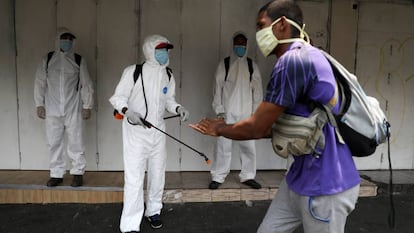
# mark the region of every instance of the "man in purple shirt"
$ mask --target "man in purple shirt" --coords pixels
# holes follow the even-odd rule
[[[335,79],[330,64],[321,52],[304,40],[306,34],[303,30],[303,17],[302,12],[298,5],[290,0],[276,0],[263,6],[258,15],[256,40],[260,49],[265,56],[273,54],[278,58],[273,70],[265,95],[264,100],[252,116],[244,120],[231,124],[215,119],[203,119],[197,124],[189,126],[204,134],[214,136],[223,136],[235,140],[257,139],[271,136],[271,126],[283,112],[307,117],[313,109],[309,109],[309,102],[326,104],[333,98],[335,90]],[[348,146],[337,141],[334,128],[328,123],[323,130],[325,138],[325,148],[320,152],[320,156],[309,155],[295,156],[294,161],[289,170],[267,212],[259,228],[257,233],[285,233],[292,232],[302,224],[306,233],[343,233],[347,217],[354,208],[358,197],[359,191],[360,178]],[[333,111],[337,112],[341,99],[334,106]]]

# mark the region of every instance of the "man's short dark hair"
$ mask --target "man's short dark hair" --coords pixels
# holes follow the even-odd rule
[[[240,33],[236,35],[233,37],[233,43],[235,43],[236,42],[238,38],[242,38],[243,39],[247,42],[248,39],[247,38],[244,34]]]
[[[259,13],[263,12],[264,11],[266,12],[268,17],[273,21],[283,16],[287,17],[287,18],[292,20],[297,23],[301,28],[303,24],[303,14],[301,8],[292,0],[275,0],[273,1],[268,3],[262,7],[259,11]],[[301,33],[299,31],[296,27],[292,26],[291,25],[292,31],[292,36],[297,36]]]
[[[65,37],[71,37],[72,39],[76,39],[76,36],[74,34],[67,32],[63,33],[60,37],[60,38]]]
[[[246,40],[247,40],[247,38],[244,34],[240,33],[236,35],[233,37],[234,40],[240,37]]]

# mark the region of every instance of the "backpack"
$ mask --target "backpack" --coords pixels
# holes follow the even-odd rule
[[[254,71],[253,68],[253,63],[251,58],[247,57],[248,68],[250,76],[250,83],[252,80],[252,75]],[[230,63],[230,57],[226,57],[224,60],[225,68],[225,81],[227,81],[227,79]]]
[[[46,69],[46,74],[48,71],[48,66],[51,59],[54,53],[54,51],[52,51],[47,54]],[[75,60],[76,64],[80,67],[82,57],[80,57],[82,56],[76,53],[74,53]],[[76,91],[80,90],[79,89],[80,78],[78,75],[78,81],[76,87]]]
[[[48,66],[51,59],[54,53],[54,51],[52,51],[47,54],[46,70],[48,70]],[[80,57],[82,56],[76,53],[74,53],[75,59],[76,64],[79,66],[80,66],[82,57]]]
[[[335,59],[325,52],[321,50],[330,63],[334,73],[342,100],[339,113],[335,115],[336,123],[341,136],[350,149],[353,156],[360,157],[368,156],[374,153],[377,146],[385,142],[390,136],[390,132],[389,131],[390,125],[376,98],[366,95],[359,83],[356,76],[352,74]]]
[[[368,156],[374,153],[378,145],[384,143],[390,136],[389,129],[390,125],[378,102],[375,98],[366,95],[354,75],[347,71],[341,64],[328,54],[322,51],[329,62],[332,68],[337,84],[335,91],[335,95],[329,103],[324,105],[314,103],[314,109],[309,117],[302,117],[283,113],[279,118],[272,126],[272,145],[275,152],[282,157],[286,158],[290,154],[296,156],[308,154],[319,155],[325,145],[323,130],[324,125],[329,121],[334,128],[339,142],[343,144],[347,144],[353,156],[360,157]],[[335,105],[339,95],[342,100],[338,115],[333,113],[332,109]]]
[[[142,73],[142,68],[145,62],[141,64],[136,64],[133,76],[134,86],[137,81]],[[118,110],[114,109],[113,114],[116,119],[123,119],[123,117],[119,112]],[[168,76],[169,81],[170,81],[172,74],[172,69],[168,67],[166,67],[166,72]],[[144,97],[146,109],[148,109],[147,104],[143,80],[142,78],[141,80],[143,91]],[[146,119],[148,111],[147,111],[145,116],[144,119]]]
[[[338,114],[333,114],[331,105],[316,106],[309,118],[294,116],[300,118],[290,121],[289,114],[283,113],[272,127],[272,144],[276,153],[279,151],[283,152],[286,157],[290,154],[295,155],[295,149],[309,149],[311,146],[311,152],[317,156],[319,147],[324,146],[324,136],[317,133],[321,129],[320,124],[325,124],[329,121],[334,126],[339,142],[347,144],[353,156],[360,157],[368,156],[374,153],[378,145],[387,141],[389,170],[390,171],[389,182],[390,209],[388,216],[388,223],[391,228],[395,228],[395,211],[393,199],[393,180],[390,147],[390,124],[387,119],[378,102],[374,97],[367,96],[358,82],[356,76],[352,74],[331,56],[327,53],[321,50],[331,65],[337,83],[333,100],[340,95],[342,99],[341,105]],[[299,136],[294,137],[293,132],[298,132],[299,126],[303,128],[305,126],[313,127],[314,130],[299,131]],[[278,144],[278,140],[284,142]],[[315,146],[311,143],[316,141]],[[280,134],[281,131],[287,134]],[[282,146],[285,150],[281,150]]]
[[[134,81],[134,85],[138,79],[140,75],[141,73],[142,75],[142,66],[143,66],[145,62],[141,64],[136,64],[136,65],[133,76]],[[166,67],[166,72],[168,76],[169,80],[170,81],[172,74],[172,69],[168,67]]]

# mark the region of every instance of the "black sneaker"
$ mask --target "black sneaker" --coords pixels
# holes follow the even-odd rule
[[[73,187],[78,187],[83,185],[83,176],[81,175],[74,175],[73,178],[71,185]]]
[[[54,187],[62,183],[63,182],[63,178],[55,178],[53,177],[49,179],[47,183],[47,186],[50,187]]]
[[[222,183],[217,182],[215,181],[211,181],[211,183],[209,185],[209,189],[213,189],[213,190],[218,188]]]
[[[261,189],[261,185],[253,179],[252,179],[242,182],[244,184],[251,187],[251,188],[256,189]]]
[[[147,218],[152,228],[157,229],[161,228],[162,226],[162,222],[160,218],[160,215],[159,214],[155,214],[155,215],[148,217]]]

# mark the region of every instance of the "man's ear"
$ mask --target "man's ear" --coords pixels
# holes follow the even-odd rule
[[[280,22],[280,30],[283,31],[284,31],[290,26],[288,22],[287,21],[285,16],[282,16]]]
[[[279,31],[280,38],[277,39],[284,39],[291,38],[291,26],[289,22],[287,20],[285,16],[282,16],[279,22],[276,30]]]

